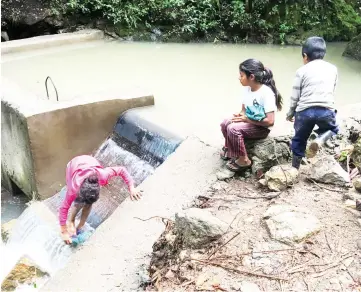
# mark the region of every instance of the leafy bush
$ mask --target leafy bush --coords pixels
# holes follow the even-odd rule
[[[62,14],[75,15],[81,14],[93,19],[107,19],[111,24],[121,26],[128,30],[136,30],[154,27],[163,27],[168,35],[179,36],[186,36],[190,39],[199,38],[206,38],[210,36],[222,36],[229,40],[244,40],[251,36],[261,41],[270,36],[277,42],[284,43],[287,35],[311,31],[323,36],[328,40],[347,40],[354,36],[361,25],[361,19],[356,11],[360,5],[359,0],[305,0],[301,1],[293,0],[163,0],[71,0],[56,7]]]

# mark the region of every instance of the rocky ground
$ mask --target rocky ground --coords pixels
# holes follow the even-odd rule
[[[354,209],[354,200],[361,195],[354,190],[324,187],[323,185],[308,182],[303,168],[300,180],[293,188],[280,193],[266,193],[253,179],[234,178],[227,182],[216,182],[206,194],[195,201],[191,209],[185,210],[185,219],[189,210],[208,211],[210,217],[219,219],[220,230],[216,242],[193,247],[182,242],[178,237],[179,229],[177,223],[168,223],[168,229],[156,244],[150,269],[153,279],[153,284],[149,289],[159,288],[163,291],[196,291],[200,290],[213,291],[361,291],[361,220],[360,213]],[[192,228],[198,229],[201,220],[193,219],[200,215],[196,212],[196,216],[187,216],[189,220],[199,221]],[[261,197],[277,194],[278,196],[269,200]],[[171,250],[171,255],[165,256],[161,253]],[[195,232],[193,236],[207,237]],[[277,209],[274,217],[270,213]]]
[[[223,171],[216,182],[181,213],[175,214],[175,218],[161,218],[165,224],[165,231],[153,247],[152,259],[149,267],[150,279],[145,285],[148,291],[276,291],[361,291],[361,208],[360,177],[357,170],[358,152],[361,148],[361,138],[351,147],[333,142],[314,158],[306,160],[299,173],[287,165],[276,165],[263,175],[260,180],[251,175],[227,177],[227,173]],[[342,149],[335,154],[334,148]]]

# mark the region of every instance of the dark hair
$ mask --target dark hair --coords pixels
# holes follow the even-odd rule
[[[84,180],[80,188],[78,196],[76,200],[79,203],[92,204],[95,202],[99,199],[100,187],[98,179],[99,178],[95,175],[90,175],[89,177]]]
[[[305,53],[306,54],[310,62],[311,61],[318,59],[323,59],[326,53],[326,45],[325,40],[321,37],[309,37],[305,42],[302,47],[302,55],[303,57]]]
[[[247,59],[239,65],[239,70],[245,73],[248,79],[251,75],[254,75],[256,81],[267,86],[271,88],[275,95],[277,108],[278,110],[282,110],[282,106],[283,102],[281,94],[279,92],[276,87],[272,72],[269,68],[265,68],[264,66],[259,60],[255,59]]]

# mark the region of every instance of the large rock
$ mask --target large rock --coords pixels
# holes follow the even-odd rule
[[[265,182],[268,188],[273,191],[282,191],[293,185],[293,184],[297,182],[298,178],[298,170],[293,167],[290,165],[279,165],[271,168],[265,175]]]
[[[266,220],[266,224],[270,234],[273,239],[289,244],[300,242],[305,239],[320,231],[321,227],[322,227],[320,221],[306,210],[292,206],[288,205],[273,205],[268,209],[264,215],[264,219]]]
[[[353,180],[353,185],[356,190],[361,193],[361,177],[359,177]]]
[[[175,217],[175,226],[177,235],[181,237],[183,242],[186,247],[197,249],[202,248],[207,244],[211,242],[220,238],[228,229],[228,225],[214,216],[208,211],[201,209],[195,208],[191,208],[179,213],[177,213]]]
[[[350,183],[350,178],[348,174],[332,156],[321,156],[313,162],[311,167],[310,178],[316,181],[328,184],[332,184],[342,186],[344,186]]]
[[[1,1],[1,5],[2,19],[4,20],[11,21],[15,23],[19,23],[30,26],[44,19],[51,14],[50,1],[32,0],[22,1],[6,0]]]
[[[343,56],[346,56],[361,61],[361,34],[359,34],[359,35],[353,38],[348,44],[343,54]]]
[[[246,141],[246,147],[249,155],[252,159],[253,162],[252,167],[252,173],[260,177],[263,174],[271,168],[271,167],[288,162],[290,160],[291,156],[289,145],[291,136],[280,136],[278,137],[269,137],[265,139],[261,140],[250,140]]]
[[[2,283],[1,287],[1,291],[14,291],[19,284],[31,284],[36,283],[36,279],[45,276],[46,274],[33,264],[29,259],[25,258],[21,258],[19,261]]]

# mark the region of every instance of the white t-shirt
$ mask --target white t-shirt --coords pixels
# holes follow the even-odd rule
[[[277,110],[275,94],[273,92],[271,88],[266,85],[262,85],[257,91],[251,91],[251,88],[248,86],[244,87],[243,99],[242,102],[245,107],[246,108],[253,105],[254,100],[256,100],[258,104],[262,105],[265,109],[265,113],[274,112],[278,111]],[[273,127],[269,127],[270,130]]]

